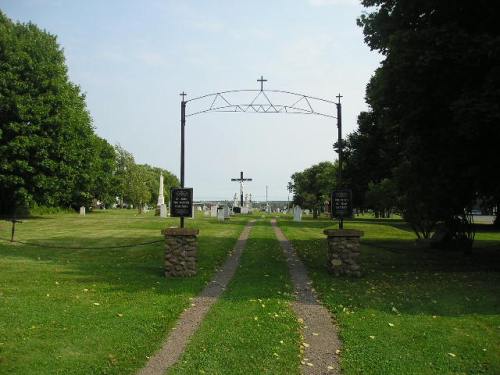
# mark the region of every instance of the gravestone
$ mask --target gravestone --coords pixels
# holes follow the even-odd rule
[[[310,210],[308,209],[306,209],[302,212],[306,215],[309,215],[310,214]]]
[[[167,217],[167,206],[165,204],[161,204],[160,207],[160,217],[165,218]]]
[[[247,207],[241,207],[241,214],[248,214],[249,212],[249,208]]]
[[[225,219],[229,219],[230,217],[230,210],[228,206],[224,206],[223,211],[224,217]]]
[[[204,216],[210,216],[210,210],[207,208],[205,208],[203,212],[204,214]]]
[[[81,206],[80,209],[80,215],[85,216],[86,214],[86,208],[83,206]]]
[[[300,206],[295,206],[293,209],[293,220],[297,222],[300,222],[302,217],[302,210]]]
[[[218,206],[214,205],[212,207],[211,205],[210,216],[213,217],[217,217],[217,207]]]
[[[222,208],[217,210],[217,215],[218,221],[224,221],[225,217],[224,216],[224,210]]]

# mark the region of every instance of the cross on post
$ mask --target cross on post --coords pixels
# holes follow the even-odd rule
[[[183,91],[184,92],[180,93],[181,98],[182,96],[182,101],[184,102],[185,101],[185,97],[187,94]]]
[[[235,181],[240,182],[240,207],[243,207],[243,182],[246,181],[252,181],[252,178],[244,178],[243,175],[243,171],[241,171],[240,174],[240,178],[232,178],[231,181]]]
[[[335,97],[338,98],[338,102],[340,105],[340,99],[343,97],[340,93]]]
[[[261,84],[260,91],[263,91],[263,83],[268,81],[267,80],[266,78],[265,80],[261,74],[261,78],[257,80]]]

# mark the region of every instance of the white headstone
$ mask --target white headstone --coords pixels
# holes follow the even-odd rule
[[[210,210],[211,215],[209,216],[213,217],[216,217],[217,215],[217,207],[218,206],[214,205],[212,206],[211,207],[211,212]]]
[[[301,221],[302,215],[302,210],[300,206],[295,206],[293,209],[294,221],[299,222]]]
[[[86,214],[86,208],[83,206],[81,206],[80,209],[80,215],[85,216]]]
[[[167,206],[165,204],[161,204],[163,205],[160,205],[160,217],[165,218],[167,217]]]
[[[249,212],[249,208],[247,207],[242,207],[241,210],[241,214],[248,214]]]
[[[230,217],[230,210],[228,206],[224,206],[223,210],[224,218],[227,219]]]
[[[204,214],[204,216],[210,216],[210,210],[207,208],[205,208],[203,212]]]
[[[224,210],[222,209],[218,209],[217,211],[217,215],[218,221],[224,221],[225,217],[224,219]]]

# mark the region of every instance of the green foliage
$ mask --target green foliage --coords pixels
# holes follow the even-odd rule
[[[136,164],[133,155],[127,151],[120,145],[115,145],[116,161],[116,188],[121,206],[125,203],[135,205],[141,213],[145,204],[156,205],[158,199],[159,187],[159,180],[161,173],[164,177],[164,192],[165,202],[168,202],[170,194],[170,188],[179,186],[179,181],[175,175],[168,171],[157,167],[153,167],[146,164]]]
[[[367,207],[372,208],[375,213],[375,217],[389,217],[390,214],[397,205],[397,194],[396,187],[393,181],[387,178],[376,184],[371,181],[368,185],[368,190],[366,193],[366,198],[365,198]]]
[[[330,200],[330,195],[335,186],[336,182],[337,165],[330,162],[321,162],[301,172],[297,172],[292,175],[289,185],[289,189],[294,193],[293,203],[312,210],[314,218],[317,218],[323,206],[324,202]]]
[[[96,186],[102,183],[113,158],[105,141],[95,136],[90,116],[86,108],[84,96],[78,87],[69,81],[63,53],[54,36],[31,24],[13,23],[0,11],[0,161],[0,212],[8,213],[17,208],[38,205],[63,207],[89,205],[94,196],[102,197],[104,188]]]
[[[496,14],[492,12],[490,3],[485,1],[455,4],[434,0],[423,2],[376,0],[363,0],[363,4],[370,9],[358,19],[368,45],[386,56],[367,87],[366,100],[370,107],[369,112],[361,114],[358,122],[359,130],[349,138],[346,166],[346,172],[357,189],[367,191],[370,181],[376,183],[387,177],[394,180],[398,188],[404,216],[415,226],[425,227],[424,232],[431,231],[434,222],[460,216],[479,198],[495,206],[500,200],[500,187],[490,171],[500,170],[500,160],[496,152],[500,131],[500,44],[496,23]]]
[[[119,146],[115,149],[105,140],[96,135],[92,126],[92,120],[86,107],[85,98],[78,87],[69,81],[63,53],[54,36],[31,24],[13,23],[0,11],[0,214],[10,214],[14,211],[23,212],[29,208],[44,207],[69,207],[90,206],[98,201],[108,206],[114,203],[117,195],[140,207],[157,196],[160,169],[147,166],[136,166],[131,154]],[[177,185],[177,179],[169,171],[163,171],[167,187]]]

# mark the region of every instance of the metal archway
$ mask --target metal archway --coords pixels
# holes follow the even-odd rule
[[[260,89],[230,90],[203,95],[189,100],[184,100],[187,94],[183,92],[179,95],[182,97],[181,104],[181,147],[180,180],[181,188],[184,188],[184,182],[185,162],[184,158],[185,150],[185,132],[186,118],[189,117],[211,112],[270,114],[290,114],[313,115],[336,119],[338,131],[338,139],[339,169],[338,184],[341,185],[342,155],[342,131],[341,94],[336,95],[338,102],[330,100],[293,92],[281,90],[264,90],[264,82],[268,81],[262,77],[256,81],[260,83]],[[207,106],[196,109],[191,113],[186,113],[187,104],[195,102],[205,102]],[[276,95],[281,96],[284,102],[278,103],[270,99]],[[336,113],[330,113],[324,109],[335,105]],[[245,102],[241,101],[241,94],[251,97]],[[184,228],[184,217],[180,217],[180,227]]]

